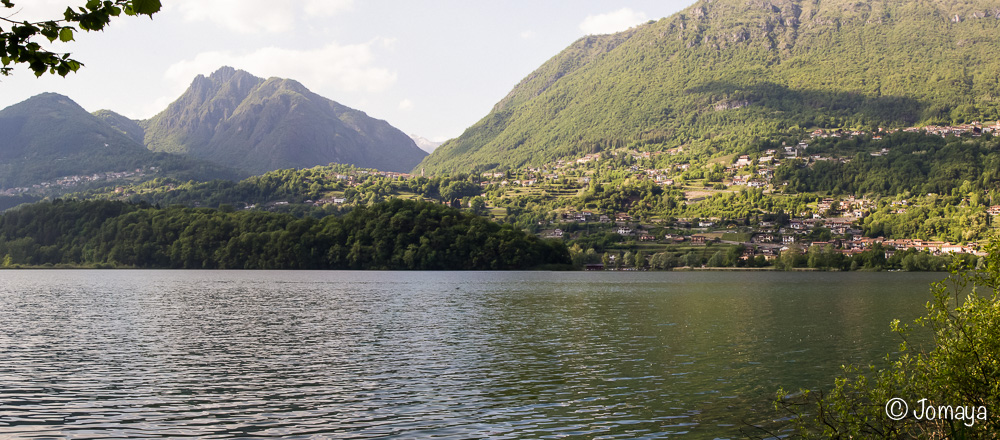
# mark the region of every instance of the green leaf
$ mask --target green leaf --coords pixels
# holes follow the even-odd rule
[[[160,0],[133,0],[131,4],[133,12],[137,14],[146,15],[150,16],[157,12],[161,9],[161,4]]]
[[[52,42],[59,37],[58,32],[55,28],[47,27],[43,27],[39,32],[44,36],[51,42]]]
[[[65,42],[74,41],[73,29],[69,27],[63,27],[59,32],[59,37],[60,41]]]

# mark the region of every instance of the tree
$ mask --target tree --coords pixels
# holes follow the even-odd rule
[[[707,262],[707,266],[712,267],[725,267],[725,257],[722,251],[718,251],[713,254]]]
[[[791,245],[787,250],[780,252],[779,257],[776,263],[776,267],[780,270],[792,270],[796,265],[796,261],[801,252],[799,248],[795,245]]]
[[[700,267],[702,264],[702,257],[695,251],[691,251],[684,257],[684,261],[687,266],[692,267]]]
[[[478,185],[467,181],[453,181],[439,190],[443,201],[451,201],[455,199],[459,199],[465,197],[470,197],[479,195],[482,191]]]
[[[64,76],[79,69],[84,64],[72,58],[69,53],[58,54],[45,49],[36,41],[40,37],[46,38],[50,43],[58,39],[63,42],[73,41],[75,32],[79,30],[96,31],[104,29],[110,22],[112,18],[120,16],[122,12],[130,16],[146,15],[150,17],[161,9],[160,0],[88,0],[85,5],[76,9],[68,6],[61,19],[34,22],[13,20],[11,14],[0,18],[0,24],[5,23],[9,28],[0,27],[0,62],[4,65],[0,69],[0,74],[7,76],[12,74],[14,64],[26,64],[39,77],[47,72]],[[7,10],[15,9],[14,0],[0,0],[0,4]]]
[[[665,260],[665,253],[657,253],[653,254],[650,258],[649,264],[651,268],[656,269],[663,269],[666,267]]]
[[[636,267],[636,259],[634,254],[630,251],[626,251],[622,259],[622,263],[623,267]]]
[[[983,267],[977,267],[973,260],[958,259],[948,279],[932,284],[933,299],[927,303],[927,314],[916,320],[913,329],[924,328],[933,338],[933,343],[926,351],[907,343],[912,328],[895,320],[890,325],[903,339],[898,354],[886,356],[891,366],[882,369],[874,368],[846,367],[844,375],[836,379],[833,389],[827,393],[806,391],[793,397],[781,390],[776,405],[793,413],[790,418],[800,436],[807,438],[994,438],[1000,430],[1000,420],[987,413],[1000,406],[1000,269],[1000,242],[989,245]]]
[[[473,213],[480,215],[486,215],[488,212],[486,205],[485,199],[480,196],[474,196],[470,201],[470,207]]]
[[[574,244],[569,250],[573,266],[578,267],[583,267],[586,262],[586,255],[582,249],[579,244]]]
[[[812,268],[816,268],[825,267],[826,263],[822,250],[821,246],[813,245],[808,249],[807,253],[808,257],[807,262],[808,267]]]

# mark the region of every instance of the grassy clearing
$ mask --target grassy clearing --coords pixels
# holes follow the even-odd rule
[[[721,234],[720,239],[724,241],[749,242],[751,238],[751,233],[734,233],[728,232]]]
[[[714,164],[729,165],[735,163],[735,159],[738,155],[735,153],[731,154],[714,158],[708,161],[708,164]]]

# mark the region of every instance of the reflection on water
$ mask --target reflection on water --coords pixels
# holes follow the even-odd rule
[[[891,318],[912,319],[922,313],[929,285],[940,274],[788,273],[554,273],[55,271],[2,271],[0,283],[0,436],[18,438],[62,436],[81,438],[163,437],[230,438],[234,437],[367,438],[391,437],[492,438],[536,438],[578,436],[588,438],[657,438],[687,433],[696,438],[738,437],[744,422],[757,420],[777,387],[828,387],[842,363],[876,362],[898,344],[887,328]]]

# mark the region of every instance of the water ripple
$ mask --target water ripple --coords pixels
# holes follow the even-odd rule
[[[921,304],[899,316],[899,305],[836,286],[824,294],[803,295],[803,290],[816,290],[816,278],[760,276],[755,285],[734,275],[619,274],[467,273],[66,271],[2,271],[0,291],[0,437],[9,438],[427,438],[661,438],[679,435],[702,437],[739,436],[741,422],[762,406],[777,386],[812,386],[829,378],[844,361],[874,359],[894,344],[885,331],[889,317],[917,315]],[[870,277],[861,280],[871,293],[927,285],[924,278],[893,279]]]

